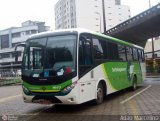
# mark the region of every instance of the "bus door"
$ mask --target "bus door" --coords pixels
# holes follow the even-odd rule
[[[79,44],[79,70],[80,86],[80,93],[81,91],[80,97],[82,102],[85,101],[89,100],[94,99],[94,95],[95,96],[93,92],[94,87],[93,80],[93,73],[92,69],[93,63],[92,48],[92,44],[91,37],[89,34],[82,34],[80,35]]]

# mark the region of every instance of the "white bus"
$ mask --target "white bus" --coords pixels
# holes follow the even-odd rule
[[[37,34],[32,36],[27,40],[25,44],[16,46],[16,51],[18,46],[22,46],[25,47],[23,58],[22,67],[22,78],[23,82],[22,86],[23,90],[23,96],[24,102],[30,103],[53,104],[80,104],[89,101],[94,100],[97,105],[103,102],[104,96],[123,89],[125,88],[132,87],[134,91],[138,84],[142,82],[144,73],[144,57],[143,48],[102,34],[83,29],[69,29],[67,30],[60,30],[52,32],[48,32]]]

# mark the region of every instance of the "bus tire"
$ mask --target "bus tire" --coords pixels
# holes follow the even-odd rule
[[[99,83],[97,87],[97,97],[94,101],[96,105],[101,104],[103,102],[104,96],[104,91],[102,83]]]
[[[132,89],[132,91],[135,91],[137,88],[137,79],[135,75],[133,78]]]

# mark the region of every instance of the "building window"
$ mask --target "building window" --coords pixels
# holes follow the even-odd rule
[[[115,5],[121,5],[121,1],[119,0],[115,0]]]
[[[16,38],[21,37],[21,33],[19,32],[15,33],[13,33],[12,36],[12,38]]]
[[[26,33],[25,31],[26,35],[30,35],[30,31],[26,31]]]
[[[6,35],[2,35],[1,38],[1,46],[2,50],[4,48],[9,48],[9,35],[8,34]]]
[[[37,30],[31,30],[31,34],[36,34],[37,32]]]
[[[7,58],[11,57],[10,56],[10,54],[8,53],[2,53],[1,56],[2,59]]]

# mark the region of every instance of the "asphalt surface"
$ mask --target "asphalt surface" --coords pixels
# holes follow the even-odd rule
[[[104,102],[100,105],[95,105],[91,102],[89,102],[79,105],[73,106],[61,105],[63,106],[32,104],[28,103],[24,103],[23,101],[21,92],[22,92],[21,86],[6,86],[0,87],[0,121],[7,120],[13,121],[11,120],[18,121],[54,121],[90,121],[88,120],[95,121],[118,120],[132,120],[149,119],[151,118],[155,120],[160,120],[160,80],[159,78],[155,79],[150,78],[143,82],[143,84],[139,86],[137,90],[133,92],[128,89],[106,96]],[[140,117],[133,117],[135,116],[142,116]],[[150,116],[151,117],[146,117],[146,116]]]

